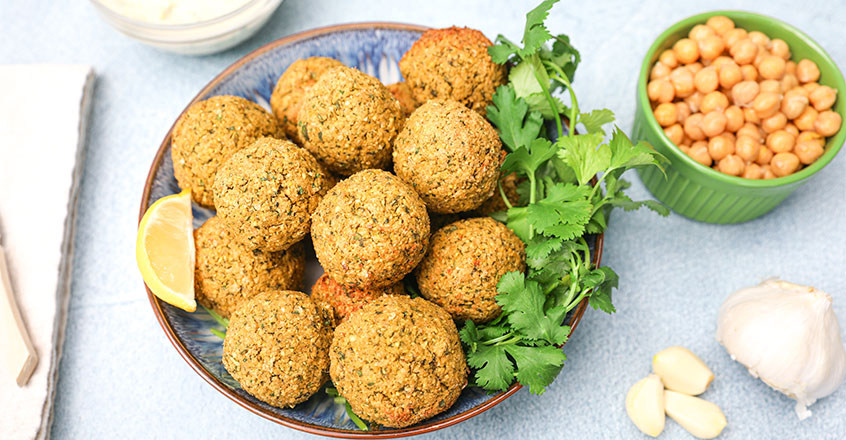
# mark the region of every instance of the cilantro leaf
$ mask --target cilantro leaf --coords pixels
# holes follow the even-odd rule
[[[563,243],[562,239],[557,237],[551,238],[542,237],[544,238],[532,240],[526,247],[526,256],[527,260],[542,260],[547,258],[551,253],[560,249]]]
[[[533,394],[540,395],[544,393],[545,389],[555,378],[563,367],[566,357],[561,349],[551,345],[532,347],[526,347],[514,345],[504,347],[506,351],[513,357],[517,366],[516,378],[520,383],[529,387],[529,391]]]
[[[598,173],[607,169],[611,163],[612,155],[612,151],[606,144],[602,144],[604,137],[601,133],[590,133],[581,135],[567,136],[558,139],[557,143],[560,147],[558,155],[566,164],[572,168],[580,185],[585,185]]]
[[[467,361],[470,367],[476,369],[475,381],[480,386],[488,390],[504,390],[508,388],[514,379],[514,365],[506,354],[506,348],[510,345],[478,345],[477,350],[467,353]]]
[[[615,312],[616,310],[612,303],[612,289],[617,287],[619,278],[617,274],[609,267],[601,267],[594,270],[597,271],[601,271],[604,276],[602,282],[595,286],[590,296],[589,302],[592,308],[600,310],[610,314]]]
[[[647,143],[642,141],[636,144],[633,143],[619,127],[615,127],[609,146],[611,153],[611,161],[608,167],[609,170],[620,169],[627,169],[639,166],[650,165],[660,166],[658,160],[664,158],[658,153]]]
[[[507,63],[510,57],[517,54],[519,52],[520,48],[512,42],[502,35],[498,35],[496,39],[496,44],[492,46],[489,46],[487,50],[493,62],[497,64],[503,64]]]
[[[562,102],[556,97],[552,97],[551,101],[554,103],[555,107],[551,106],[549,98],[541,85],[550,83],[549,75],[542,63],[540,58],[536,54],[526,58],[521,62],[512,68],[509,74],[509,80],[518,98],[523,98],[528,105],[530,110],[538,112],[545,118],[548,119],[554,118],[555,114],[563,112],[565,108]]]
[[[553,43],[551,52],[547,55],[548,59],[561,69],[565,74],[571,83],[574,81],[576,69],[581,60],[580,52],[571,45],[568,35],[556,35]]]
[[[531,55],[535,54],[552,36],[544,24],[544,22],[548,15],[549,11],[558,0],[546,0],[526,15],[526,22],[523,39],[522,40],[524,47],[519,51],[519,55],[524,58]]]
[[[528,175],[534,173],[542,165],[556,154],[556,150],[550,141],[544,138],[535,138],[527,148],[519,148],[508,154],[503,162],[501,169],[506,172],[514,171],[518,171]]]
[[[587,198],[590,193],[590,187],[557,183],[547,187],[547,196],[543,199],[528,206],[527,219],[540,232],[546,235],[558,237],[565,240],[569,240],[584,233],[584,227],[590,219],[592,207]]]
[[[498,127],[503,143],[513,151],[521,147],[527,147],[539,136],[543,121],[542,116],[536,112],[530,112],[528,104],[523,100],[517,97],[512,86],[506,85],[498,88],[493,98],[493,104],[487,107],[487,118]]]
[[[588,133],[600,133],[605,135],[605,132],[601,126],[615,121],[614,113],[610,110],[606,109],[596,109],[588,113],[580,113],[577,120],[585,127]]]
[[[565,342],[569,334],[569,328],[562,325],[566,312],[561,308],[552,309],[545,313],[544,308],[546,297],[536,281],[526,280],[524,275],[519,272],[509,272],[503,276],[498,285],[498,294],[496,300],[507,315],[506,319],[511,326],[528,340],[539,340],[554,345],[559,345]]]

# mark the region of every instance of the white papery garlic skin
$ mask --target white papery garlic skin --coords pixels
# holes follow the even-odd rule
[[[833,310],[831,296],[814,288],[777,280],[770,280],[756,286],[740,290],[729,296],[720,308],[716,338],[726,349],[733,359],[744,365],[753,376],[761,379],[770,386],[797,401],[795,409],[799,418],[804,420],[812,413],[806,408],[817,400],[834,392],[846,377],[846,351],[842,342],[839,324]]]

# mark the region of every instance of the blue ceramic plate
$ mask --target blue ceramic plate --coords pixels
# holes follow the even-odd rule
[[[224,368],[221,361],[222,340],[211,334],[210,329],[217,327],[213,319],[204,311],[189,313],[158,300],[148,291],[148,296],[162,327],[175,347],[192,368],[219,391],[250,411],[286,426],[312,433],[336,437],[355,438],[383,438],[407,436],[441,429],[472,417],[492,407],[518,390],[518,384],[499,394],[489,394],[478,388],[468,387],[449,410],[419,424],[401,429],[375,427],[370,431],[360,431],[347,417],[345,409],[322,391],[307,401],[291,409],[273,407],[258,400],[246,393]],[[269,110],[269,98],[277,80],[290,64],[299,59],[315,56],[330,57],[377,77],[386,85],[401,80],[397,62],[427,28],[419,26],[385,23],[363,23],[336,26],[309,31],[275,41],[247,55],[217,76],[189,104],[217,95],[237,95],[256,102]],[[140,216],[157,199],[180,191],[174,176],[170,148],[171,133],[168,132],[153,162],[143,194]],[[313,256],[309,260],[305,285],[309,288],[322,271]],[[195,229],[215,213],[195,204],[193,210]],[[567,318],[574,329],[585,310],[587,301],[583,301]],[[602,236],[597,239],[595,256],[597,265],[601,257]]]

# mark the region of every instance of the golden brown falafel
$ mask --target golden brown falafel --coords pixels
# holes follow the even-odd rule
[[[326,272],[337,282],[351,288],[368,289],[388,286],[399,281],[417,265],[425,253],[429,237],[429,219],[424,202],[411,187],[392,174],[382,170],[364,170],[341,182],[328,192],[313,214],[311,233],[317,257]]]
[[[394,145],[394,169],[398,176],[411,185],[422,197],[430,210],[439,213],[455,213],[475,209],[493,194],[496,186],[501,161],[502,145],[496,130],[483,118],[456,101],[430,101],[418,108],[407,120]]]
[[[196,251],[195,292],[198,302],[208,308],[227,318],[244,302],[259,293],[268,290],[297,290],[302,288],[305,263],[305,256],[302,243],[295,244],[283,251],[275,252],[266,252],[246,249],[223,225],[219,218],[215,216],[206,221],[202,226],[194,231],[194,238]]]
[[[314,302],[302,292],[271,290],[257,295],[239,307],[230,320],[223,346],[222,364],[244,390],[261,401],[277,407],[291,407],[306,400],[320,389],[328,378],[329,350],[332,339],[332,317],[329,309]]]
[[[171,153],[175,176],[181,189],[191,188],[193,200],[204,207],[214,207],[213,192],[212,188],[217,170],[231,155],[263,136],[283,138],[283,131],[273,116],[257,104],[237,96],[221,95],[191,105],[175,124],[171,144]]]
[[[499,315],[502,309],[496,302],[497,284],[505,273],[513,271],[525,272],[525,243],[506,226],[489,217],[482,217],[463,220],[447,225],[433,234],[430,248],[415,272],[421,295],[444,308],[454,319],[463,320],[469,319],[478,323],[487,322]]]
[[[315,159],[308,152],[289,141],[270,138],[263,138],[233,155],[220,169],[215,180],[214,190],[217,213],[226,227],[248,248],[271,252],[283,250],[304,238],[309,232],[311,215],[328,189],[330,182]]]
[[[316,282],[311,291],[311,296],[313,300],[327,304],[332,307],[334,314],[335,321],[339,323],[346,319],[348,316],[376,298],[387,294],[396,295],[400,295],[405,293],[404,286],[400,282],[383,288],[367,289],[357,289],[344,286],[331,279],[325,272]]]
[[[300,111],[298,125],[305,147],[332,171],[347,176],[365,169],[375,168],[384,169],[390,165],[392,144],[403,123],[404,118],[399,103],[379,80],[355,69],[346,67],[337,67],[326,71],[310,89],[306,91]]]
[[[397,100],[400,104],[402,110],[405,117],[408,117],[419,105],[415,98],[411,89],[405,81],[391,84],[386,86],[391,93]]]
[[[389,427],[403,427],[411,425],[445,411],[454,404],[467,382],[467,367],[456,327],[449,315],[441,308],[420,298],[387,295],[378,298],[353,314],[336,328],[330,351],[330,375],[340,394],[346,398],[355,413],[364,419]]]
[[[454,27],[448,28],[427,30],[402,58],[399,62],[400,71],[413,92],[417,101],[422,104],[433,99],[448,99],[458,101],[482,115],[486,115],[486,107],[492,103],[492,98],[497,87],[507,82],[506,66],[495,64],[486,50],[493,43],[478,30]]]
[[[270,99],[271,109],[278,120],[286,135],[293,141],[302,146],[303,142],[297,126],[299,112],[305,92],[314,85],[322,74],[331,68],[343,66],[341,62],[331,58],[321,57],[312,57],[298,60],[291,64],[281,76],[277,82]]]

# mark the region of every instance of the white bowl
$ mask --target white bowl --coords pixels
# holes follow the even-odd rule
[[[233,11],[212,19],[188,24],[157,24],[138,20],[124,15],[106,6],[100,0],[90,0],[107,23],[127,36],[148,45],[166,51],[191,55],[202,55],[216,53],[232,47],[252,36],[264,25],[283,0],[253,0]]]

